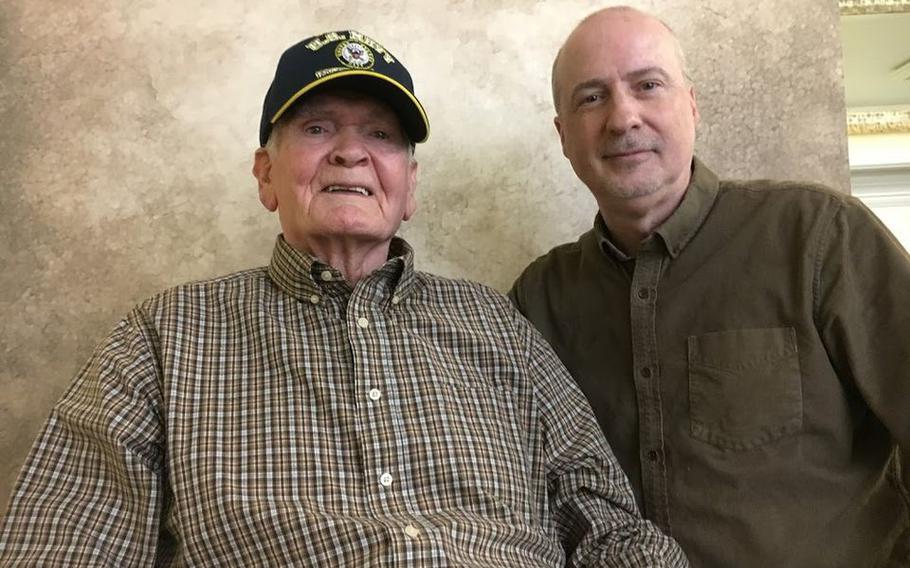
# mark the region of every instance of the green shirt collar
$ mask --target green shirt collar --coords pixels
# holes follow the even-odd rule
[[[697,158],[693,158],[693,169],[691,178],[682,201],[677,208],[664,223],[657,228],[655,232],[663,241],[669,255],[674,258],[678,255],[702,225],[717,196],[719,181],[716,175],[711,171]],[[609,230],[599,213],[595,217],[594,230],[603,251],[621,261],[626,261],[632,258],[622,252],[611,240]]]

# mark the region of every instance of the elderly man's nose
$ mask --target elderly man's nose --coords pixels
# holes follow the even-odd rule
[[[333,149],[330,156],[330,161],[334,164],[348,167],[364,163],[369,159],[364,142],[357,134],[351,133],[340,133],[337,138]]]

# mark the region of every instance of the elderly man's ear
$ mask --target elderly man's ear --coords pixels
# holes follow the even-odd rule
[[[268,210],[272,212],[276,211],[278,205],[277,196],[271,184],[271,161],[267,151],[263,148],[258,148],[255,153],[252,172],[258,183],[259,198],[264,207]]]

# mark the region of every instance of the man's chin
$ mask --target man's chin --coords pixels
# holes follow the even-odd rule
[[[654,194],[660,190],[660,184],[656,183],[652,180],[643,179],[637,180],[624,179],[620,180],[608,179],[601,186],[601,194],[612,199],[621,199],[625,200],[639,198]]]
[[[324,237],[335,239],[340,241],[381,243],[390,241],[397,230],[397,227],[391,227],[381,223],[376,223],[373,219],[352,218],[338,219],[324,228]]]

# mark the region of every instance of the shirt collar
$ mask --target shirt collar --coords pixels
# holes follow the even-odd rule
[[[309,254],[296,249],[286,242],[283,235],[278,235],[268,270],[269,276],[278,288],[300,301],[310,301],[314,297],[342,289],[349,295],[350,289],[339,271]],[[395,302],[405,298],[414,286],[413,250],[407,242],[395,236],[390,243],[388,259],[380,268],[364,278],[380,294],[390,299],[394,296],[398,297]]]
[[[595,216],[594,227],[594,231],[603,252],[613,257],[620,262],[625,262],[633,259],[612,242],[611,236],[608,228],[599,211]]]
[[[696,158],[693,158],[693,170],[689,186],[681,203],[666,221],[654,232],[661,236],[671,257],[675,258],[682,250],[700,228],[713,205],[718,192],[719,182],[718,177]]]
[[[678,255],[702,225],[717,196],[719,184],[718,177],[697,158],[693,158],[692,175],[684,196],[678,207],[655,231],[663,241],[670,256],[674,258]],[[598,212],[594,225],[594,230],[603,251],[621,261],[626,261],[631,259],[612,242],[608,228]]]

